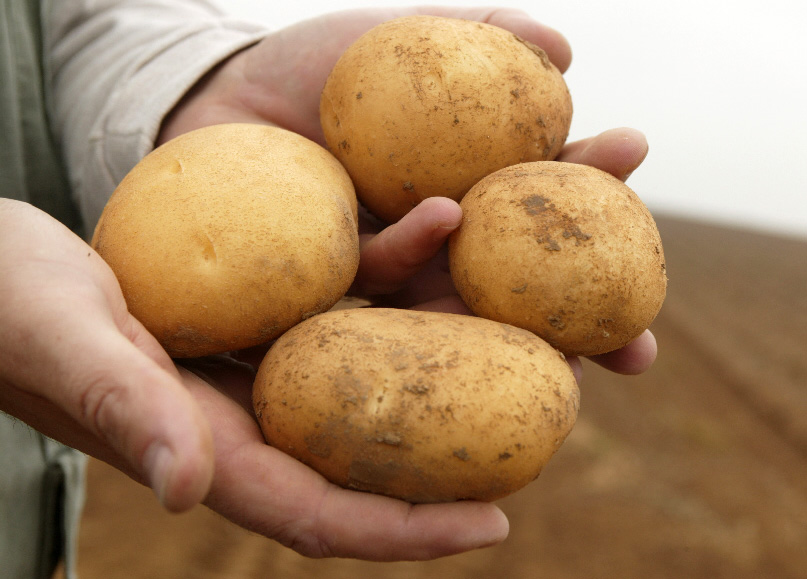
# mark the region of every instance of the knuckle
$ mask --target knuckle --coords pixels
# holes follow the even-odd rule
[[[310,515],[306,517],[293,517],[277,527],[272,535],[281,544],[306,557],[314,559],[329,558],[345,555],[336,547],[337,540],[336,534],[327,532],[328,522],[328,517],[323,514],[332,495],[331,486],[327,485],[320,497],[310,505]]]
[[[83,377],[80,396],[78,402],[80,421],[95,435],[103,439],[107,439],[114,434],[115,424],[115,418],[119,413],[120,408],[124,407],[129,397],[125,388],[109,377],[106,373],[98,372]]]
[[[306,533],[295,534],[285,545],[299,554],[312,559],[331,558],[336,556],[330,544],[314,534]]]

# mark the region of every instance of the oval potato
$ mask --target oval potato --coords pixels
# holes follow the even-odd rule
[[[594,355],[618,349],[633,340],[649,326],[659,311],[666,295],[666,268],[660,236],[650,212],[629,187],[609,174],[588,166],[555,162],[534,162],[509,167],[484,178],[462,199],[463,222],[449,240],[449,267],[457,290],[470,309],[479,316],[518,326],[536,333],[566,355]]]
[[[570,432],[578,412],[579,392],[573,373],[561,354],[532,334],[514,327],[474,317],[443,313],[371,308],[334,311],[315,316],[288,331],[274,344],[259,368],[253,391],[254,407],[265,438],[272,445],[307,464],[333,482],[347,488],[391,496],[411,502],[444,502],[465,499],[492,501],[520,489],[536,477]]]
[[[333,306],[349,288],[357,271],[359,257],[355,193],[348,175],[338,161],[321,146],[289,131],[257,124],[215,125],[182,135],[149,153],[122,181],[105,207],[91,243],[116,274],[129,309],[174,357],[194,357],[267,343],[298,322]]]
[[[459,201],[472,185],[489,173],[514,163],[555,158],[568,136],[572,113],[571,97],[562,76],[541,49],[500,28],[483,23],[433,16],[411,16],[393,20],[372,28],[345,51],[333,69],[321,95],[320,118],[328,146],[347,169],[354,182],[360,201],[375,215],[388,223],[396,221],[427,196],[446,196]]]

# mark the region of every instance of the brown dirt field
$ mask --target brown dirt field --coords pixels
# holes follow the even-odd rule
[[[653,370],[639,377],[619,377],[587,363],[579,419],[574,431],[537,481],[499,503],[511,520],[511,536],[500,546],[425,563],[370,563],[351,560],[308,560],[266,539],[247,533],[202,507],[180,516],[162,512],[150,492],[100,462],[91,462],[87,505],[80,543],[79,573],[84,579],[137,578],[356,578],[583,578],[794,579],[804,577],[807,566],[807,340],[807,241],[776,237],[677,219],[659,219],[670,279],[668,299],[653,328],[661,348]]]

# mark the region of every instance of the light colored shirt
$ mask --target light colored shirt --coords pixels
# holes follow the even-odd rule
[[[226,57],[254,43],[266,34],[265,28],[227,18],[212,4],[203,0],[44,0],[43,31],[45,46],[45,71],[50,87],[48,103],[56,138],[61,145],[71,186],[85,226],[94,227],[107,200],[116,185],[141,158],[152,149],[163,118],[189,89],[207,72]]]

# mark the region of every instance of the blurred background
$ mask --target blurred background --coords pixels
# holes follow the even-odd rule
[[[311,560],[233,525],[201,506],[179,517],[162,511],[149,491],[97,460],[90,463],[88,496],[80,542],[79,572],[84,579],[358,578],[407,579],[804,579],[807,566],[807,229],[807,126],[806,3],[786,0],[750,1],[683,0],[660,4],[636,0],[539,2],[510,1],[565,34],[572,46],[575,58],[566,77],[575,105],[572,140],[624,125],[644,131],[650,143],[650,156],[629,182],[657,217],[668,267],[669,287],[664,307],[651,328],[659,342],[659,356],[651,371],[636,377],[615,376],[586,360],[578,424],[537,481],[498,503],[511,521],[510,538],[497,547],[424,563],[371,563],[349,560]],[[219,0],[228,12],[278,28],[327,11],[349,7],[413,4],[404,0],[363,2]],[[480,3],[443,0],[442,4],[467,5]]]
[[[796,0],[751,1],[693,0],[659,3],[636,0],[540,2],[521,0],[503,2],[464,0],[436,0],[433,4],[460,6],[504,6],[520,8],[539,21],[562,32],[572,45],[573,63],[566,75],[575,108],[570,139],[586,137],[614,127],[627,126],[642,130],[649,138],[650,154],[642,167],[631,178],[631,185],[653,211],[762,229],[789,235],[807,236],[807,183],[804,178],[807,149],[807,33],[807,3]],[[264,0],[216,0],[230,14],[263,22],[275,29],[330,11],[353,8],[429,4],[410,0],[371,0],[269,2]]]

